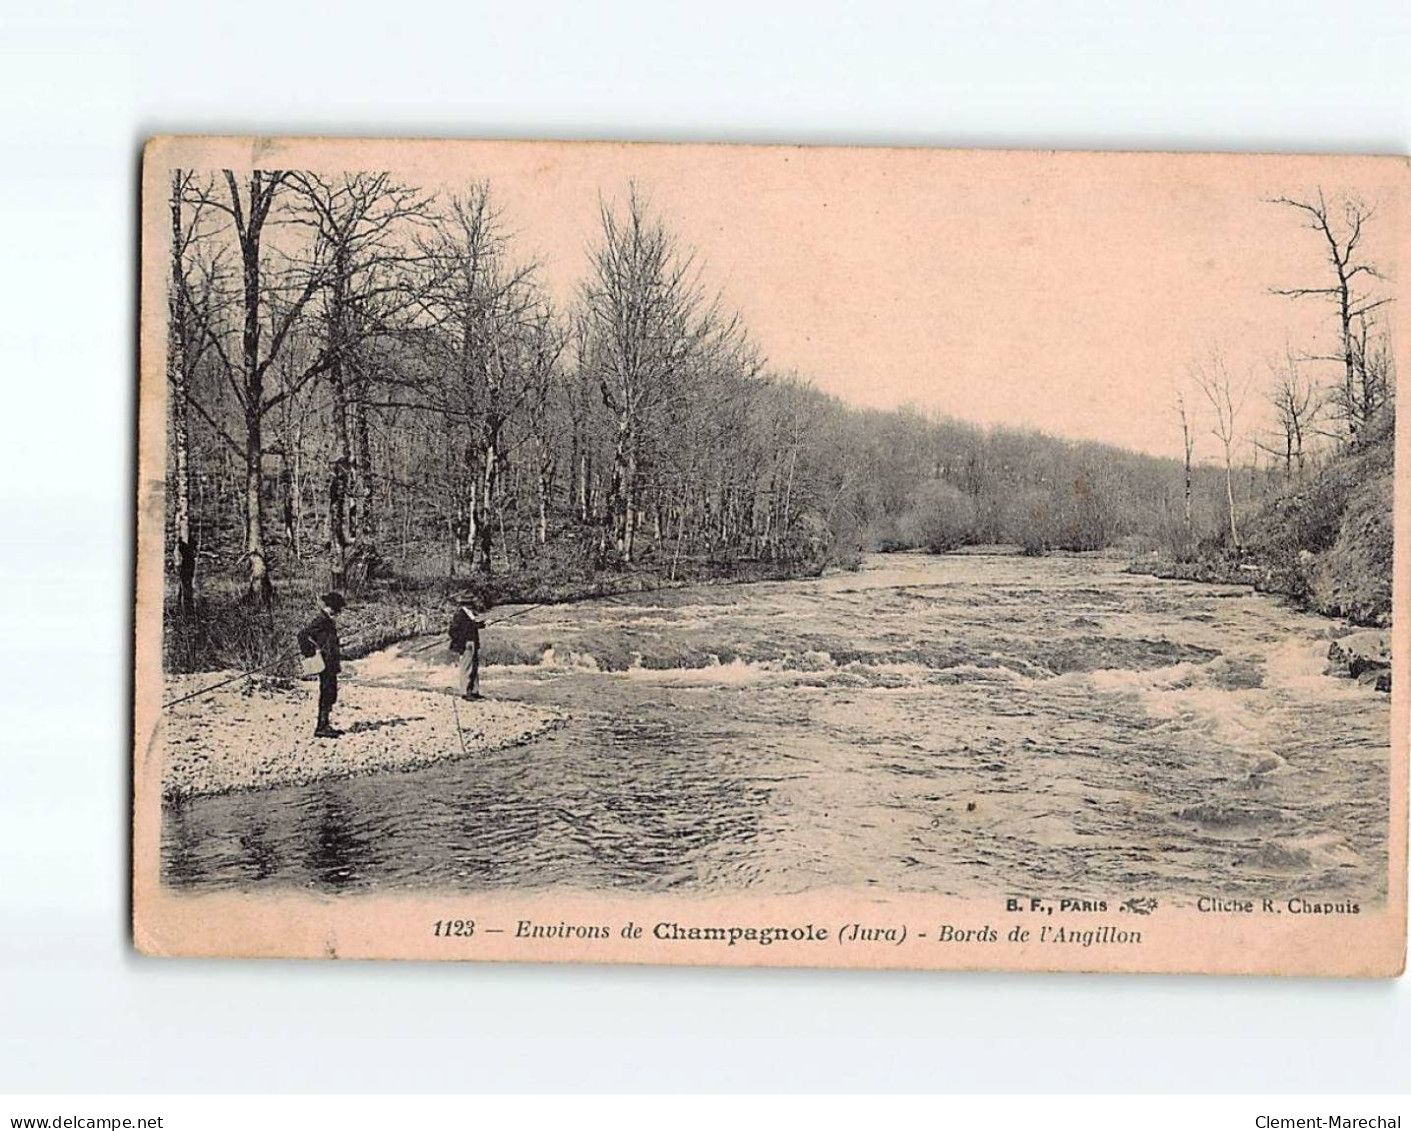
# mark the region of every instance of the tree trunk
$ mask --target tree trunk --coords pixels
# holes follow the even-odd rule
[[[633,494],[633,481],[635,477],[635,442],[629,419],[625,416],[619,420],[615,448],[610,500],[610,508],[615,528],[615,543],[623,561],[630,563],[632,554],[634,501]]]
[[[291,534],[291,551],[296,559],[301,557],[303,524],[303,473],[302,454],[303,428],[302,424],[295,429],[293,440],[293,463],[291,478],[292,525]]]
[[[195,614],[194,581],[196,560],[191,540],[190,518],[191,514],[189,458],[188,398],[189,386],[184,265],[182,261],[182,202],[183,174],[178,171],[173,174],[171,208],[172,246],[168,371],[170,381],[175,473],[174,496],[175,547],[180,609],[187,616]]]
[[[348,551],[349,539],[346,521],[349,480],[348,462],[340,456],[335,461],[330,475],[329,496],[329,526],[332,586],[336,589],[341,589],[346,585],[349,555]]]
[[[479,470],[472,459],[468,484],[468,497],[466,511],[465,540],[464,547],[472,572],[476,567],[476,558],[479,541]]]
[[[371,554],[377,536],[369,427],[365,403],[367,397],[366,378],[354,365],[351,383],[350,417],[352,426],[352,470],[353,504],[357,520],[352,532],[358,553],[365,559]]]
[[[629,450],[623,484],[623,525],[621,549],[624,563],[632,563],[636,526],[636,503],[635,492],[636,462],[635,451]]]
[[[1355,440],[1360,426],[1355,384],[1356,368],[1355,345],[1351,326],[1352,320],[1350,287],[1342,265],[1337,258],[1335,249],[1333,260],[1338,279],[1337,292],[1345,374],[1344,394],[1350,435]]]
[[[1188,536],[1193,530],[1193,477],[1190,445],[1186,446],[1184,473],[1184,519]]]
[[[280,471],[279,481],[281,514],[286,544],[292,557],[298,558],[298,547],[294,498],[295,491],[293,474],[286,455]]]
[[[348,582],[350,548],[355,541],[357,520],[353,481],[354,469],[351,435],[350,387],[345,346],[346,265],[341,250],[336,260],[329,300],[327,348],[330,354],[329,381],[333,398],[334,441],[330,476],[328,524],[332,582],[334,589],[343,589]]]
[[[242,336],[242,351],[246,433],[245,470],[246,551],[249,563],[248,597],[256,603],[267,607],[272,601],[272,589],[267,569],[263,537],[263,517],[261,484],[262,466],[263,374],[259,361],[261,295],[260,290],[260,243],[261,227],[256,222],[257,199],[261,194],[261,174],[252,173],[252,186],[249,222],[241,240],[244,301],[244,322]]]
[[[1227,448],[1226,457],[1226,477],[1228,512],[1232,543],[1236,552],[1240,552],[1241,546],[1236,517],[1236,506],[1233,488],[1233,470],[1231,457]]]
[[[797,461],[798,448],[797,442],[791,451],[788,477],[786,483],[781,520],[779,527],[779,532],[775,537],[785,539],[785,550],[787,555],[788,546],[787,541],[792,524],[792,516],[791,512],[794,478]]]
[[[681,506],[678,517],[676,539],[670,572],[670,580],[675,580],[683,546],[686,538],[687,520],[689,512],[689,480],[684,486]]]
[[[550,464],[544,444],[540,440],[538,459],[538,507],[537,540],[541,548],[547,544],[548,522],[548,502],[550,491]]]
[[[272,586],[268,575],[263,538],[262,477],[262,420],[258,408],[248,408],[246,414],[247,436],[245,490],[246,514],[246,551],[249,562],[250,574],[248,593],[251,599],[260,605],[269,606],[272,600]]]
[[[493,570],[492,558],[494,535],[494,508],[497,492],[499,473],[499,454],[497,441],[495,437],[498,427],[493,425],[492,438],[483,448],[483,464],[477,525],[479,542],[479,569],[488,576]]]

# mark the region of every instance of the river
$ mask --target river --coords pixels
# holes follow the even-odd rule
[[[542,609],[485,632],[484,693],[562,708],[568,724],[528,744],[408,773],[389,773],[170,804],[163,815],[163,878],[180,889],[448,890],[524,889],[787,893],[834,887],[965,895],[979,893],[1222,895],[1385,898],[1390,703],[1385,695],[1323,673],[1329,639],[1339,626],[1248,590],[1128,575],[1120,562],[1096,557],[870,556],[861,571],[798,581],[681,589]],[[418,657],[411,641],[353,663],[346,699],[360,680],[445,688],[452,674],[436,655]]]

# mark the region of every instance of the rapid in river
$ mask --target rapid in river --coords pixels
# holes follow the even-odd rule
[[[486,630],[482,689],[488,697],[554,706],[570,716],[563,726],[526,744],[429,767],[171,803],[164,812],[163,877],[179,889],[298,887],[323,891],[523,889],[788,893],[837,887],[932,893],[1161,894],[1183,900],[1207,893],[1384,899],[1387,856],[1389,699],[1324,671],[1329,638],[1343,627],[1248,590],[1128,575],[1119,561],[1093,557],[901,554],[869,557],[861,571],[796,581],[680,589],[545,608]],[[454,679],[444,650],[418,650],[412,640],[351,664],[342,698],[356,698],[360,682],[442,689]]]

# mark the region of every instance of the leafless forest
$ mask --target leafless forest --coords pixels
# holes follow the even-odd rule
[[[569,299],[552,296],[538,264],[520,254],[491,181],[433,194],[385,173],[183,171],[171,178],[170,211],[167,666],[180,671],[266,659],[316,589],[338,586],[393,621],[435,607],[449,587],[474,589],[484,602],[562,598],[708,578],[785,577],[856,564],[862,550],[1006,543],[1034,552],[1112,548],[1158,556],[1169,568],[1219,569],[1252,562],[1271,586],[1314,601],[1349,570],[1372,571],[1354,599],[1319,606],[1375,622],[1389,578],[1391,360],[1382,274],[1360,249],[1375,212],[1352,197],[1313,195],[1250,204],[1287,210],[1291,235],[1309,229],[1307,279],[1268,281],[1292,302],[1326,302],[1339,348],[1319,356],[1292,342],[1257,372],[1238,372],[1219,349],[1193,344],[1191,365],[1173,401],[1170,375],[1151,375],[1154,405],[1184,437],[1184,461],[897,411],[864,411],[844,405],[765,357],[741,318],[703,282],[702,261],[662,221],[643,186],[604,186],[598,230]]]

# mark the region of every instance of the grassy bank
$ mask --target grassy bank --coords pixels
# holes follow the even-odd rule
[[[1159,556],[1135,562],[1133,571],[1186,580],[1250,584],[1262,591],[1284,595],[1303,608],[1370,627],[1388,627],[1391,619],[1392,581],[1394,451],[1392,420],[1388,417],[1363,442],[1345,449],[1315,471],[1285,487],[1243,517],[1242,544],[1237,552],[1227,538],[1209,542],[1183,557]]]

